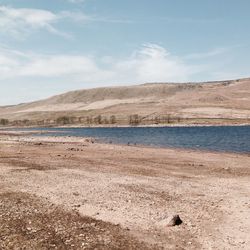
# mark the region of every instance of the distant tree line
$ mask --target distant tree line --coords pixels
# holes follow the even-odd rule
[[[9,120],[7,119],[0,119],[0,125],[5,126],[9,124]]]
[[[151,116],[139,116],[138,114],[134,114],[129,116],[128,121],[129,124],[134,126],[142,124],[166,124],[175,123],[179,123],[181,122],[181,118],[179,117],[169,115],[171,114],[165,115],[160,115],[149,117]]]
[[[60,125],[73,124],[78,124],[76,123],[91,125],[111,124],[116,124],[117,122],[116,116],[114,115],[112,115],[108,117],[100,115],[98,115],[96,116],[77,117],[73,117],[63,116],[56,119],[55,123]]]
[[[66,115],[58,117],[54,119],[34,120],[29,120],[27,119],[10,121],[7,119],[0,119],[0,126],[50,126],[78,124],[81,125],[106,125],[123,124],[127,124],[132,126],[136,126],[146,124],[165,124],[181,122],[181,118],[172,116],[169,114],[165,115],[143,116],[136,114],[126,116],[119,116],[119,119],[116,115],[104,116],[105,115],[87,116],[78,117],[74,116],[66,116]]]

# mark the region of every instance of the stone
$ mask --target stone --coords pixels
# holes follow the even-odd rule
[[[80,204],[76,204],[72,206],[76,208],[78,208],[82,206]]]
[[[172,215],[168,217],[160,222],[160,225],[166,227],[164,226],[171,227],[182,224],[182,221],[179,215]]]

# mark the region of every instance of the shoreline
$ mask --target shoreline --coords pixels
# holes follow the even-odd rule
[[[163,124],[139,125],[135,126],[129,125],[93,125],[89,126],[76,124],[68,125],[61,125],[33,126],[0,126],[0,130],[9,129],[19,129],[38,128],[145,128],[150,127],[148,128],[154,127],[158,128],[158,127],[162,128],[167,127],[165,128],[172,127],[235,127],[250,126],[250,123],[245,123],[233,124],[235,123],[229,124],[215,124],[217,123],[211,124],[181,124],[177,123],[175,124],[167,124],[161,125]]]
[[[54,207],[58,213],[56,225],[67,216],[77,223],[82,220],[86,220],[86,216],[92,220],[88,227],[96,243],[100,234],[96,231],[102,224],[102,230],[119,242],[121,238],[126,239],[123,243],[123,249],[184,249],[206,249],[210,247],[214,249],[247,249],[250,243],[248,235],[250,228],[250,221],[246,219],[249,214],[249,201],[250,159],[249,155],[213,152],[204,152],[188,150],[144,147],[96,143],[87,138],[40,136],[0,135],[0,181],[1,191],[10,207],[16,208],[14,197],[19,197],[40,211],[39,204],[48,203],[45,207]],[[163,223],[165,218],[174,213],[179,214],[184,223],[179,226],[169,228]],[[48,212],[43,210],[39,218],[31,219],[30,227],[35,229],[34,221],[38,221],[38,225],[43,226],[39,221],[46,217]],[[78,246],[81,241],[77,233],[71,244]],[[62,241],[67,242],[67,235],[55,233]],[[69,222],[67,230],[71,235],[75,230]],[[53,229],[55,225],[48,221],[49,227]],[[24,211],[30,206],[23,203]],[[46,236],[38,234],[38,240]],[[130,244],[136,244],[135,248],[129,248]],[[25,216],[25,212],[21,212],[18,216]],[[119,239],[114,235],[119,231]],[[77,213],[79,217],[75,217],[72,213]],[[1,221],[2,227],[7,224]],[[88,244],[94,244],[85,239]],[[16,230],[13,234],[18,235]],[[106,248],[103,246],[97,249]]]
[[[108,141],[108,138],[106,141],[101,139],[102,138],[88,136],[90,137],[83,136],[65,135],[66,136],[60,135],[52,135],[57,132],[61,134],[67,133],[67,131],[54,130],[48,130],[51,129],[46,127],[47,130],[43,130],[43,128],[41,127],[34,128],[37,130],[27,130],[30,128],[25,128],[25,130],[21,130],[24,128],[19,128],[16,130],[13,129],[9,130],[0,129],[0,136],[2,135],[17,136],[31,136],[36,135],[35,137],[36,139],[43,138],[58,138],[59,141],[61,139],[59,138],[68,137],[72,139],[70,140],[88,139],[96,143],[102,144],[126,146],[134,146],[143,148],[166,149],[180,150],[197,152],[204,153],[208,152],[221,154],[222,153],[234,154],[243,155],[249,155],[250,151],[243,151],[219,149],[214,149],[202,148],[202,146],[196,147],[183,147],[179,146],[179,147],[168,145],[145,144],[136,142],[136,143],[129,142],[125,143],[120,143],[112,141],[113,140]],[[55,129],[57,128],[74,129],[87,128],[85,127],[56,127]],[[244,126],[238,126],[241,127],[246,127]],[[163,128],[165,127],[161,127],[159,128]],[[121,128],[123,127],[118,127]],[[135,127],[130,127],[133,128]],[[38,136],[40,135],[41,137]]]
[[[36,131],[37,136],[33,136],[33,133],[30,131],[21,131],[19,134],[19,131],[12,131],[14,132],[4,131],[2,134],[0,129],[0,140],[2,136],[10,136],[16,138],[11,141],[26,142],[33,141],[44,142],[64,142],[71,142],[73,143],[85,141],[101,145],[107,146],[111,145],[119,147],[119,146],[124,147],[132,148],[151,149],[167,150],[180,152],[206,153],[219,154],[235,155],[250,156],[250,152],[225,151],[221,150],[213,150],[197,148],[163,146],[152,145],[142,144],[136,144],[116,143],[113,142],[111,143],[99,140],[101,139],[91,137],[75,136],[60,136],[50,135],[38,136],[41,134],[40,131]],[[43,133],[45,134],[50,133],[54,133],[54,131],[47,131]],[[8,137],[7,141],[10,139]]]

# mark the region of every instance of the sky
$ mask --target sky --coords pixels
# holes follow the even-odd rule
[[[73,90],[106,86],[113,86],[130,85],[151,82],[183,82],[220,80],[250,77],[249,67],[250,43],[250,0],[136,0],[0,0],[0,105],[9,105],[32,101]]]

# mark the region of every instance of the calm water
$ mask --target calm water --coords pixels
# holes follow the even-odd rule
[[[36,130],[44,130],[55,131],[52,135],[60,136],[61,135],[84,137],[93,137],[98,139],[103,142],[109,142],[123,144],[136,144],[160,147],[186,148],[207,150],[249,153],[250,151],[250,126],[223,126],[219,127],[215,126],[216,127],[165,127],[127,128],[45,128],[33,129]]]

